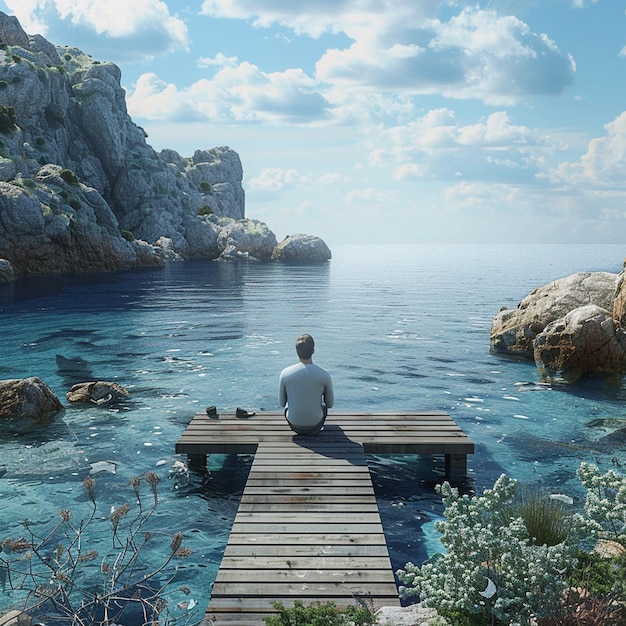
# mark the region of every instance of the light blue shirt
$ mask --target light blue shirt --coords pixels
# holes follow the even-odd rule
[[[326,370],[312,363],[304,363],[300,362],[286,368],[281,372],[279,380],[279,402],[282,407],[287,406],[287,418],[289,422],[298,427],[305,428],[317,426],[323,417],[322,403],[329,408],[334,405],[334,396],[332,382],[330,375]]]

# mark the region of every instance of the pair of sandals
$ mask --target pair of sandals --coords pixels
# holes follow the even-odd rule
[[[245,409],[237,407],[235,412],[235,416],[240,419],[246,419],[251,417],[257,414],[253,411],[248,411]],[[206,413],[209,418],[214,419],[220,418],[219,417],[216,406],[210,406],[206,408]]]

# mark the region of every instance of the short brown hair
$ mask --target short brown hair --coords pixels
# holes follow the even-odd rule
[[[300,359],[310,359],[314,352],[314,341],[312,337],[307,334],[302,334],[296,341],[296,351]]]

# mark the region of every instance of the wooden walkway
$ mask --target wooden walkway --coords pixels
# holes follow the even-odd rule
[[[297,598],[306,603],[331,601],[343,609],[361,599],[374,610],[386,605],[400,605],[365,453],[396,453],[445,454],[447,468],[453,477],[466,473],[466,456],[474,451],[473,444],[449,416],[444,412],[398,413],[332,413],[322,433],[313,437],[296,436],[289,428],[282,413],[263,412],[248,419],[237,419],[231,414],[212,419],[201,413],[194,417],[176,445],[176,453],[186,453],[194,464],[206,464],[206,455],[213,453],[256,454],[252,466],[217,577],[214,583],[206,616],[211,624],[263,625],[262,617],[274,612],[271,602],[278,601],[289,607]]]

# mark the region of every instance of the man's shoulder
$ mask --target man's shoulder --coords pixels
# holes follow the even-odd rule
[[[324,368],[316,364],[312,364],[313,367],[319,374],[330,377],[330,375],[328,371]]]
[[[281,372],[281,376],[285,376],[293,373],[303,368],[301,363],[295,363],[291,365],[284,368]]]

